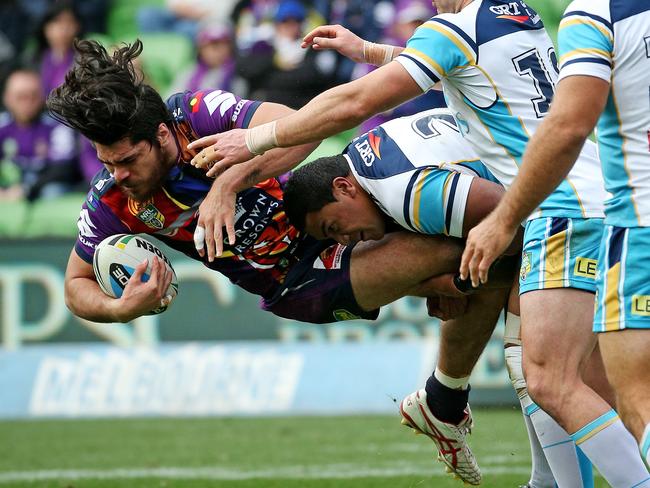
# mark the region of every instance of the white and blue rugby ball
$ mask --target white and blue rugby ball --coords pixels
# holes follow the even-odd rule
[[[166,294],[172,296],[172,302],[178,292],[178,283],[176,274],[168,258],[160,249],[145,238],[138,235],[118,234],[106,238],[96,247],[93,259],[93,268],[98,283],[103,292],[114,298],[120,298],[126,285],[134,272],[136,267],[147,258],[149,264],[143,276],[142,281],[148,281],[150,275],[154,256],[160,258],[172,273],[172,280]],[[148,314],[157,314],[166,310],[169,305],[165,305],[153,310]]]

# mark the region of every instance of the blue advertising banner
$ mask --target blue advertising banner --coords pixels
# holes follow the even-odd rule
[[[426,344],[412,341],[351,344],[288,344],[259,341],[253,342],[164,344],[154,349],[141,347],[129,349],[103,345],[66,345],[52,344],[25,347],[19,350],[0,352],[0,418],[31,417],[51,417],[241,415],[261,415],[380,413],[394,413],[402,397],[423,385],[435,361],[436,341]],[[509,383],[498,358],[503,353],[495,350],[482,357],[473,385],[502,390]],[[480,391],[472,396],[482,404]]]
[[[164,314],[140,317],[129,324],[96,324],[73,316],[65,306],[63,294],[65,265],[73,243],[69,240],[2,242],[0,258],[0,417],[53,416],[156,415],[206,415],[393,412],[396,407],[389,397],[398,398],[422,385],[435,365],[441,322],[428,316],[423,298],[404,298],[384,307],[376,321],[356,320],[323,325],[306,324],[281,318],[259,309],[257,297],[246,293],[219,274],[172,251],[167,251],[179,277],[179,296]],[[472,377],[474,403],[512,403],[514,399],[505,370],[502,338],[503,326],[499,324]]]

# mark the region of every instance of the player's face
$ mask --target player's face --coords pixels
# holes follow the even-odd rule
[[[96,144],[97,155],[99,159],[114,178],[116,183],[127,196],[137,201],[144,201],[151,197],[161,186],[168,172],[164,162],[164,158],[160,147],[152,145],[149,141],[143,141],[133,144],[127,138],[108,146]]]
[[[385,221],[383,215],[377,206],[368,198],[353,198],[345,197],[326,205],[319,211],[308,213],[306,217],[306,231],[318,239],[332,239],[344,245],[360,241],[381,239],[385,233]]]

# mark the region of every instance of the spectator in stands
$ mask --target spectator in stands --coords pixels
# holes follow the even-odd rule
[[[386,27],[384,36],[380,42],[392,45],[405,46],[407,41],[421,24],[437,13],[430,0],[396,0],[395,9],[392,22]],[[428,109],[446,106],[442,91],[430,90],[430,91],[393,109],[370,118],[360,126],[359,133],[362,134],[391,119],[414,114]],[[364,64],[357,64],[352,74],[353,79],[360,78],[376,68],[375,66]]]
[[[15,67],[17,61],[23,50],[26,41],[31,31],[29,23],[24,21],[27,15],[22,6],[20,0],[5,0],[0,2],[0,88],[8,75]]]
[[[71,0],[72,3],[86,32],[97,33],[106,33],[106,23],[110,0]],[[45,16],[52,5],[61,0],[15,0],[2,0],[0,3],[19,3],[26,16],[22,18],[24,23],[27,22],[30,31],[37,27],[43,17]]]
[[[111,1],[109,0],[74,0],[74,5],[78,13],[83,29],[87,33],[106,33],[106,25],[109,8]]]
[[[229,91],[241,92],[241,87],[233,89],[233,83],[235,72],[235,65],[232,50],[233,34],[231,29],[225,25],[208,23],[201,28],[196,38],[197,60],[193,67],[180,73],[173,82],[170,94],[183,91],[197,91],[202,88],[218,88]]]
[[[336,55],[329,51],[302,50],[303,24],[308,12],[299,0],[283,0],[279,2],[273,18],[274,34],[269,40],[259,40],[248,49],[239,53],[237,60],[237,72],[250,83],[250,97],[284,104],[298,109],[318,94],[332,85],[336,67]]]
[[[53,197],[69,191],[78,180],[76,153],[76,138],[72,130],[56,122],[43,112],[45,100],[39,75],[35,70],[18,69],[8,77],[3,96],[3,101],[8,110],[0,115],[0,159],[4,168],[3,174],[12,173],[6,168],[14,168],[15,180],[6,182],[7,187],[2,193],[4,198],[18,198],[24,196],[30,201],[40,197]]]
[[[36,59],[40,70],[44,93],[49,94],[52,89],[63,83],[65,75],[72,66],[74,62],[73,40],[82,33],[82,26],[77,13],[71,1],[66,0],[53,3],[43,17],[37,30],[38,49]]]
[[[364,39],[371,42],[378,42],[384,34],[385,29],[393,21],[394,9],[394,0],[337,0],[333,1],[327,0],[313,0],[315,7],[325,18],[327,24],[340,24]],[[338,83],[345,83],[350,81],[355,66],[354,62],[346,58],[340,57],[338,61],[336,78]]]
[[[188,36],[193,42],[201,25],[208,22],[218,24],[223,24],[227,23],[231,15],[236,0],[191,0],[167,0],[165,7],[151,6],[142,7],[138,10],[137,19],[139,30],[144,33],[161,32],[173,32]]]

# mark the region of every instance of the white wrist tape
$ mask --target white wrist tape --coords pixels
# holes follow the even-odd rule
[[[245,141],[248,149],[252,154],[260,155],[270,149],[277,147],[278,145],[276,133],[276,120],[268,123],[260,125],[246,131],[246,137]]]
[[[377,66],[382,66],[392,61],[394,57],[394,46],[369,42],[364,40],[363,45],[363,57],[365,62]]]

